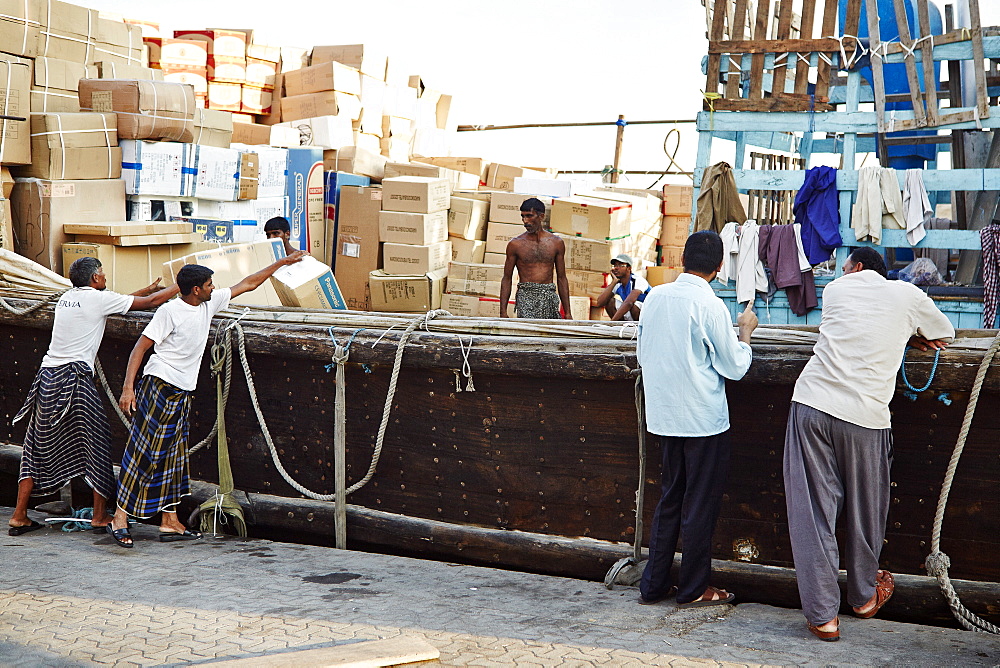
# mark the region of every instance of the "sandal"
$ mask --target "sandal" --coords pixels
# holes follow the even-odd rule
[[[127,527],[115,530],[112,525],[108,523],[105,527],[106,532],[113,538],[120,547],[131,549],[133,547],[133,543],[131,535]]]
[[[198,531],[193,531],[189,529],[185,529],[183,532],[167,531],[160,531],[159,538],[159,542],[170,542],[192,540],[200,539],[202,537],[202,533]]]
[[[706,590],[706,594],[711,594],[712,598],[704,599],[705,593],[701,598],[685,603],[680,603],[677,605],[678,609],[685,609],[711,606],[729,604],[735,599],[735,595],[724,590],[709,586]]]
[[[878,570],[876,578],[875,601],[875,605],[869,610],[863,613],[859,612],[859,608],[853,608],[854,613],[857,617],[865,619],[873,617],[890,598],[894,592],[894,579],[891,573],[885,570]]]
[[[826,631],[820,630],[817,626],[807,622],[807,627],[810,632],[818,638],[824,641],[830,642],[840,640],[839,618],[835,616],[834,621],[838,621],[838,628],[832,631]]]
[[[8,536],[19,536],[42,528],[47,525],[31,520],[31,523],[27,525],[17,526],[10,526],[8,532]]]

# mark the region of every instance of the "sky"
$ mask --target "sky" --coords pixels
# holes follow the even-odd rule
[[[621,113],[628,120],[694,119],[700,108],[705,83],[700,64],[707,47],[704,8],[698,0],[505,0],[498,2],[451,0],[387,0],[349,3],[338,0],[322,4],[313,0],[244,0],[238,3],[225,0],[77,0],[80,4],[129,17],[159,22],[165,30],[238,27],[253,27],[265,43],[294,46],[365,43],[380,47],[412,74],[420,74],[428,86],[453,95],[452,115],[462,125],[615,121]],[[516,165],[552,167],[564,170],[600,169],[613,162],[616,128],[502,130],[458,133],[452,155],[471,155]],[[666,170],[668,163],[662,147],[670,125],[627,126],[625,133],[621,167],[636,170]],[[682,125],[677,163],[689,170],[694,166],[697,136],[692,125]],[[1000,25],[1000,0],[980,0],[984,25]],[[632,187],[648,187],[658,174],[627,178]],[[682,176],[667,178],[672,183],[691,183]]]

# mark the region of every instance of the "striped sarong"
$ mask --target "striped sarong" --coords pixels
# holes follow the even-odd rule
[[[558,319],[560,301],[555,284],[550,283],[544,284],[523,282],[518,284],[515,300],[515,309],[518,317],[532,319]]]
[[[173,511],[183,496],[190,495],[190,481],[188,457],[189,417],[192,393],[178,388],[157,377],[148,375],[141,379],[136,398],[136,411],[124,453],[118,483],[118,506],[135,518],[148,519],[162,510]]]
[[[94,381],[93,370],[84,362],[78,361],[55,367],[41,367],[36,375],[24,404],[14,419],[15,423],[27,416],[28,420],[18,481],[31,477],[33,484],[32,495],[46,495],[57,491],[73,478],[83,476],[89,486],[108,499],[114,499],[115,481],[110,455],[110,430],[104,407]]]

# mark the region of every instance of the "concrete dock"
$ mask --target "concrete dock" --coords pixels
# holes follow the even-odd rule
[[[1000,666],[1000,636],[882,621],[842,618],[842,640],[822,643],[807,632],[801,612],[751,603],[678,611],[672,601],[641,607],[634,588],[607,589],[599,583],[390,556],[258,540],[207,537],[193,542],[159,544],[156,526],[134,527],[135,549],[121,549],[107,535],[45,528],[19,537],[0,536],[3,581],[0,585],[0,666],[169,666],[249,659],[245,665],[260,665],[280,654],[402,636],[422,639],[440,651],[441,666],[684,666],[829,665]],[[4,530],[12,509],[0,508]],[[297,665],[330,665],[318,659]]]

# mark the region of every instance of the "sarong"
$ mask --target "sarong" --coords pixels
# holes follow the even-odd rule
[[[24,404],[12,422],[28,417],[18,481],[31,477],[33,484],[32,496],[52,494],[74,478],[83,475],[87,484],[107,499],[114,499],[115,481],[110,455],[110,430],[104,407],[94,381],[94,374],[88,364],[78,361],[55,367],[41,367],[37,373]]]
[[[558,319],[560,302],[555,284],[550,283],[544,284],[523,282],[518,284],[515,300],[515,310],[518,317],[533,319]]]
[[[189,418],[192,393],[178,388],[154,376],[147,375],[141,379],[136,397],[136,411],[124,453],[118,483],[118,506],[135,518],[146,519],[163,510],[172,511],[182,498],[190,494],[190,482],[188,452]]]

